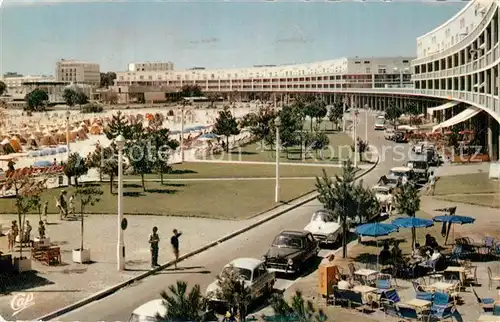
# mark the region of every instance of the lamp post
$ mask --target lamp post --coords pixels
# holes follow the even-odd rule
[[[278,203],[279,201],[279,196],[280,188],[279,179],[280,175],[279,170],[279,162],[280,154],[279,156],[280,150],[280,134],[279,129],[281,125],[281,120],[279,116],[275,118],[276,134],[276,173],[275,194],[275,202]]]
[[[181,111],[181,134],[180,139],[181,157],[181,162],[184,162],[184,122],[184,110],[186,102],[185,99],[182,104]]]
[[[357,132],[357,127],[358,115],[359,113],[357,109],[354,109],[354,118],[353,122],[354,126],[353,132],[354,136],[354,168],[358,167],[357,166],[357,153],[358,149]]]
[[[68,110],[66,112],[66,131],[67,149],[67,162],[69,162],[70,152],[70,114],[69,107]]]
[[[125,249],[123,237],[122,220],[123,222],[123,203],[122,205],[123,198],[123,192],[122,185],[123,187],[122,176],[122,165],[123,149],[125,144],[125,140],[123,136],[119,135],[115,141],[118,151],[118,211],[117,222],[118,230],[117,253],[117,267],[118,271],[123,271],[125,267]]]
[[[365,104],[365,141],[368,141],[368,112],[369,108],[368,104]]]

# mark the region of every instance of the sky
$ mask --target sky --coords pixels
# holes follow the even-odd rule
[[[450,18],[465,6],[465,2],[420,2],[416,1],[370,2],[319,2],[279,1],[275,2],[237,1],[210,1],[184,2],[136,1],[126,0],[109,2],[60,0],[50,3],[44,0],[0,0],[0,75],[9,72],[16,72],[26,75],[53,75],[56,61],[63,59],[73,59],[100,63],[102,72],[127,70],[127,63],[138,61],[172,61],[177,69],[199,66],[211,68],[249,67],[254,65],[304,63],[345,57],[400,56],[414,56],[416,52],[416,38],[430,31]]]

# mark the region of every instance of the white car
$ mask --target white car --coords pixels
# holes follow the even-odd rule
[[[325,210],[320,210],[315,212],[312,216],[310,223],[305,226],[304,231],[309,231],[318,242],[322,243],[331,244],[335,243],[340,240],[341,234],[341,226],[335,219],[332,215]]]
[[[252,301],[266,294],[272,294],[273,288],[276,280],[275,273],[268,270],[264,262],[260,259],[248,258],[238,258],[226,265],[222,270],[234,269],[238,272],[245,285],[250,288],[251,296]],[[223,303],[223,301],[217,297],[217,292],[220,288],[217,280],[209,285],[206,290],[206,297],[211,302]]]
[[[406,178],[406,182],[416,180],[416,176],[414,170],[408,167],[395,167],[390,170],[388,177],[396,177],[401,179]]]
[[[376,199],[378,200],[381,207],[385,208],[392,203],[392,196],[390,192],[391,188],[387,186],[377,185],[372,188],[372,190],[375,194]]]
[[[148,302],[140,306],[134,310],[129,319],[129,322],[156,322],[157,320],[156,315],[164,316],[166,313],[166,308],[163,304],[163,299],[156,299]]]
[[[375,122],[374,129],[377,130],[385,130],[386,126],[385,128],[385,120],[383,119],[377,119]]]

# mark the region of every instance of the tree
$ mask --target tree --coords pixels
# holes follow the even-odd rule
[[[271,297],[270,304],[275,314],[275,317],[277,317],[284,321],[311,322],[322,322],[327,321],[327,317],[321,308],[317,312],[311,300],[305,301],[301,292],[297,290],[295,294],[292,298],[290,304],[287,303],[284,298],[282,293],[275,294]]]
[[[411,127],[414,118],[420,113],[420,110],[416,102],[417,101],[409,101],[404,108],[404,112],[409,116],[409,124]]]
[[[188,293],[187,287],[187,283],[183,281],[177,281],[175,285],[170,285],[167,291],[162,291],[161,294],[166,311],[165,315],[156,315],[156,321],[161,322],[176,322],[187,321],[198,322],[205,321],[204,309],[206,308],[206,299],[201,295],[200,287],[197,283]]]
[[[280,131],[280,142],[282,146],[287,147],[302,143],[301,142],[299,132],[303,127],[303,122],[302,113],[299,109],[299,106],[292,106],[284,106],[278,113],[281,122]],[[274,136],[275,130],[274,119],[271,132]],[[287,151],[288,154],[288,148]]]
[[[146,192],[146,188],[145,184],[144,175],[152,172],[153,166],[154,164],[152,156],[148,155],[149,148],[147,139],[140,139],[125,147],[125,151],[130,164],[132,167],[135,173],[141,175],[141,182],[144,192]]]
[[[323,149],[328,146],[329,142],[330,144],[329,137],[323,132],[315,132],[312,136],[313,140],[312,147],[316,152],[320,151],[320,156],[322,160],[323,158]]]
[[[246,115],[241,122],[241,126],[247,126],[250,128],[250,132],[259,140],[263,141],[269,136],[272,131],[272,124],[278,113],[273,109],[269,107],[260,107],[257,113],[251,113]]]
[[[149,141],[152,146],[152,150],[156,152],[154,158],[152,161],[152,169],[157,172],[160,176],[161,183],[163,186],[163,174],[171,172],[171,167],[169,163],[168,163],[170,151],[175,150],[179,146],[179,142],[170,138],[169,133],[169,129],[159,129],[155,130],[151,129],[148,133]]]
[[[328,118],[331,123],[332,121],[332,130],[333,128],[333,124],[335,124],[335,129],[338,129],[338,124],[341,119],[342,121],[343,115],[343,104],[340,102],[336,102],[331,105],[329,110],[328,113]]]
[[[112,72],[108,72],[106,73],[100,73],[100,86],[101,88],[105,87],[108,88],[108,87],[113,85],[116,78],[116,73]]]
[[[362,140],[359,136],[357,139],[357,152],[355,144],[351,145],[351,149],[355,154],[356,152],[360,155],[359,156],[360,161],[363,161],[363,153],[368,152],[369,150],[369,142],[367,141]]]
[[[251,302],[251,293],[245,282],[242,278],[238,270],[232,266],[228,266],[223,269],[220,275],[217,276],[217,282],[218,288],[215,292],[215,297],[225,302],[234,313],[238,313],[241,322],[245,320],[248,306]]]
[[[100,188],[89,186],[91,187],[84,187],[76,189],[76,196],[79,198],[80,202],[81,229],[81,236],[80,251],[84,251],[84,217],[85,211],[87,206],[93,206],[100,201],[100,196],[104,193]]]
[[[181,91],[182,97],[199,97],[203,96],[203,93],[201,89],[198,85],[184,85],[183,87],[182,85]]]
[[[99,113],[103,112],[104,109],[102,105],[95,103],[89,103],[82,106],[80,111],[82,112],[80,113]]]
[[[28,106],[27,109],[29,111],[37,111],[44,110],[45,106],[49,99],[47,92],[39,88],[37,88],[25,95],[25,102],[26,100]]]
[[[214,103],[220,99],[221,94],[219,93],[213,92],[209,92],[211,93],[207,93],[206,97],[210,102],[210,107],[212,108],[214,107]]]
[[[332,179],[323,168],[323,174],[322,178],[316,177],[316,186],[318,193],[318,199],[326,209],[339,219],[342,231],[342,237],[343,257],[347,257],[347,236],[349,232],[348,219],[353,219],[357,216],[358,203],[357,196],[354,185],[355,175],[355,169],[352,165],[352,161],[348,160],[343,165],[341,176],[335,174],[335,179]]]
[[[99,171],[100,175],[104,174],[109,177],[109,185],[110,193],[113,194],[113,185],[114,179],[118,174],[118,157],[115,145],[100,150],[99,157]],[[123,164],[124,168],[125,171],[125,164]]]
[[[88,98],[84,92],[80,89],[66,88],[63,92],[63,100],[64,98],[66,104],[71,107],[75,105],[80,105],[80,106],[85,104],[88,103]]]
[[[41,213],[42,204],[41,199],[39,194],[31,196],[31,201],[32,209],[33,209],[37,211],[39,215],[39,221],[41,221],[42,220]]]
[[[119,112],[113,115],[111,121],[104,129],[104,133],[109,140],[113,140],[121,134],[127,141],[133,140],[140,139],[144,133],[142,122],[137,121],[133,122],[128,120],[126,116]]]
[[[75,186],[78,186],[78,178],[88,172],[88,169],[85,161],[79,154],[75,152],[70,154],[68,160],[63,165],[63,173],[67,176],[68,180],[68,185],[71,185],[71,178],[74,177]]]
[[[232,135],[237,135],[241,132],[238,127],[238,123],[236,119],[232,114],[229,108],[225,107],[222,111],[219,111],[219,114],[215,122],[214,127],[213,133],[218,135],[222,135],[226,137],[226,144],[225,149],[227,153],[229,150],[229,137]]]
[[[326,103],[322,100],[318,100],[313,103],[314,105],[314,110],[313,108],[314,113],[314,117],[316,122],[316,125],[319,126],[324,118],[325,118],[328,112],[328,110],[326,107]]]
[[[101,101],[108,104],[117,104],[118,102],[118,95],[115,91],[111,90],[107,90],[109,91],[103,92],[101,94]]]
[[[360,180],[358,184],[355,187],[355,193],[358,197],[358,201],[357,212],[359,220],[359,223],[363,223],[379,214],[380,214],[380,204],[376,197],[374,192],[370,189],[366,188],[363,184],[363,180]]]
[[[396,126],[396,122],[403,113],[403,112],[400,108],[396,106],[394,101],[390,101],[388,106],[385,112],[385,116],[393,125],[395,129]]]
[[[394,196],[395,206],[399,213],[405,214],[410,217],[415,217],[416,213],[420,208],[420,200],[419,191],[416,185],[412,182],[407,183],[396,188],[396,192]],[[412,250],[415,246],[415,228],[412,228]]]
[[[2,81],[0,81],[0,96],[1,96],[7,91],[7,87],[5,83]]]

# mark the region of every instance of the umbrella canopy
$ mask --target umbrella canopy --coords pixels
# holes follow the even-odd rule
[[[206,141],[211,140],[215,140],[219,137],[216,134],[212,133],[206,133],[208,134],[204,134],[199,137],[198,140],[202,140]]]
[[[425,228],[433,226],[434,224],[432,220],[424,219],[416,217],[401,217],[392,221],[392,224],[398,227],[405,228]]]
[[[33,166],[36,167],[49,167],[53,165],[54,164],[50,161],[46,160],[42,160],[34,162]]]
[[[440,216],[437,216],[433,218],[434,221],[439,222],[444,222],[458,224],[467,224],[474,223],[475,219],[475,218],[470,217],[466,216],[452,215],[444,215]]]
[[[364,224],[357,227],[356,228],[356,233],[361,236],[368,236],[373,237],[386,236],[398,230],[398,227],[392,224],[376,223],[367,223],[369,224]]]

